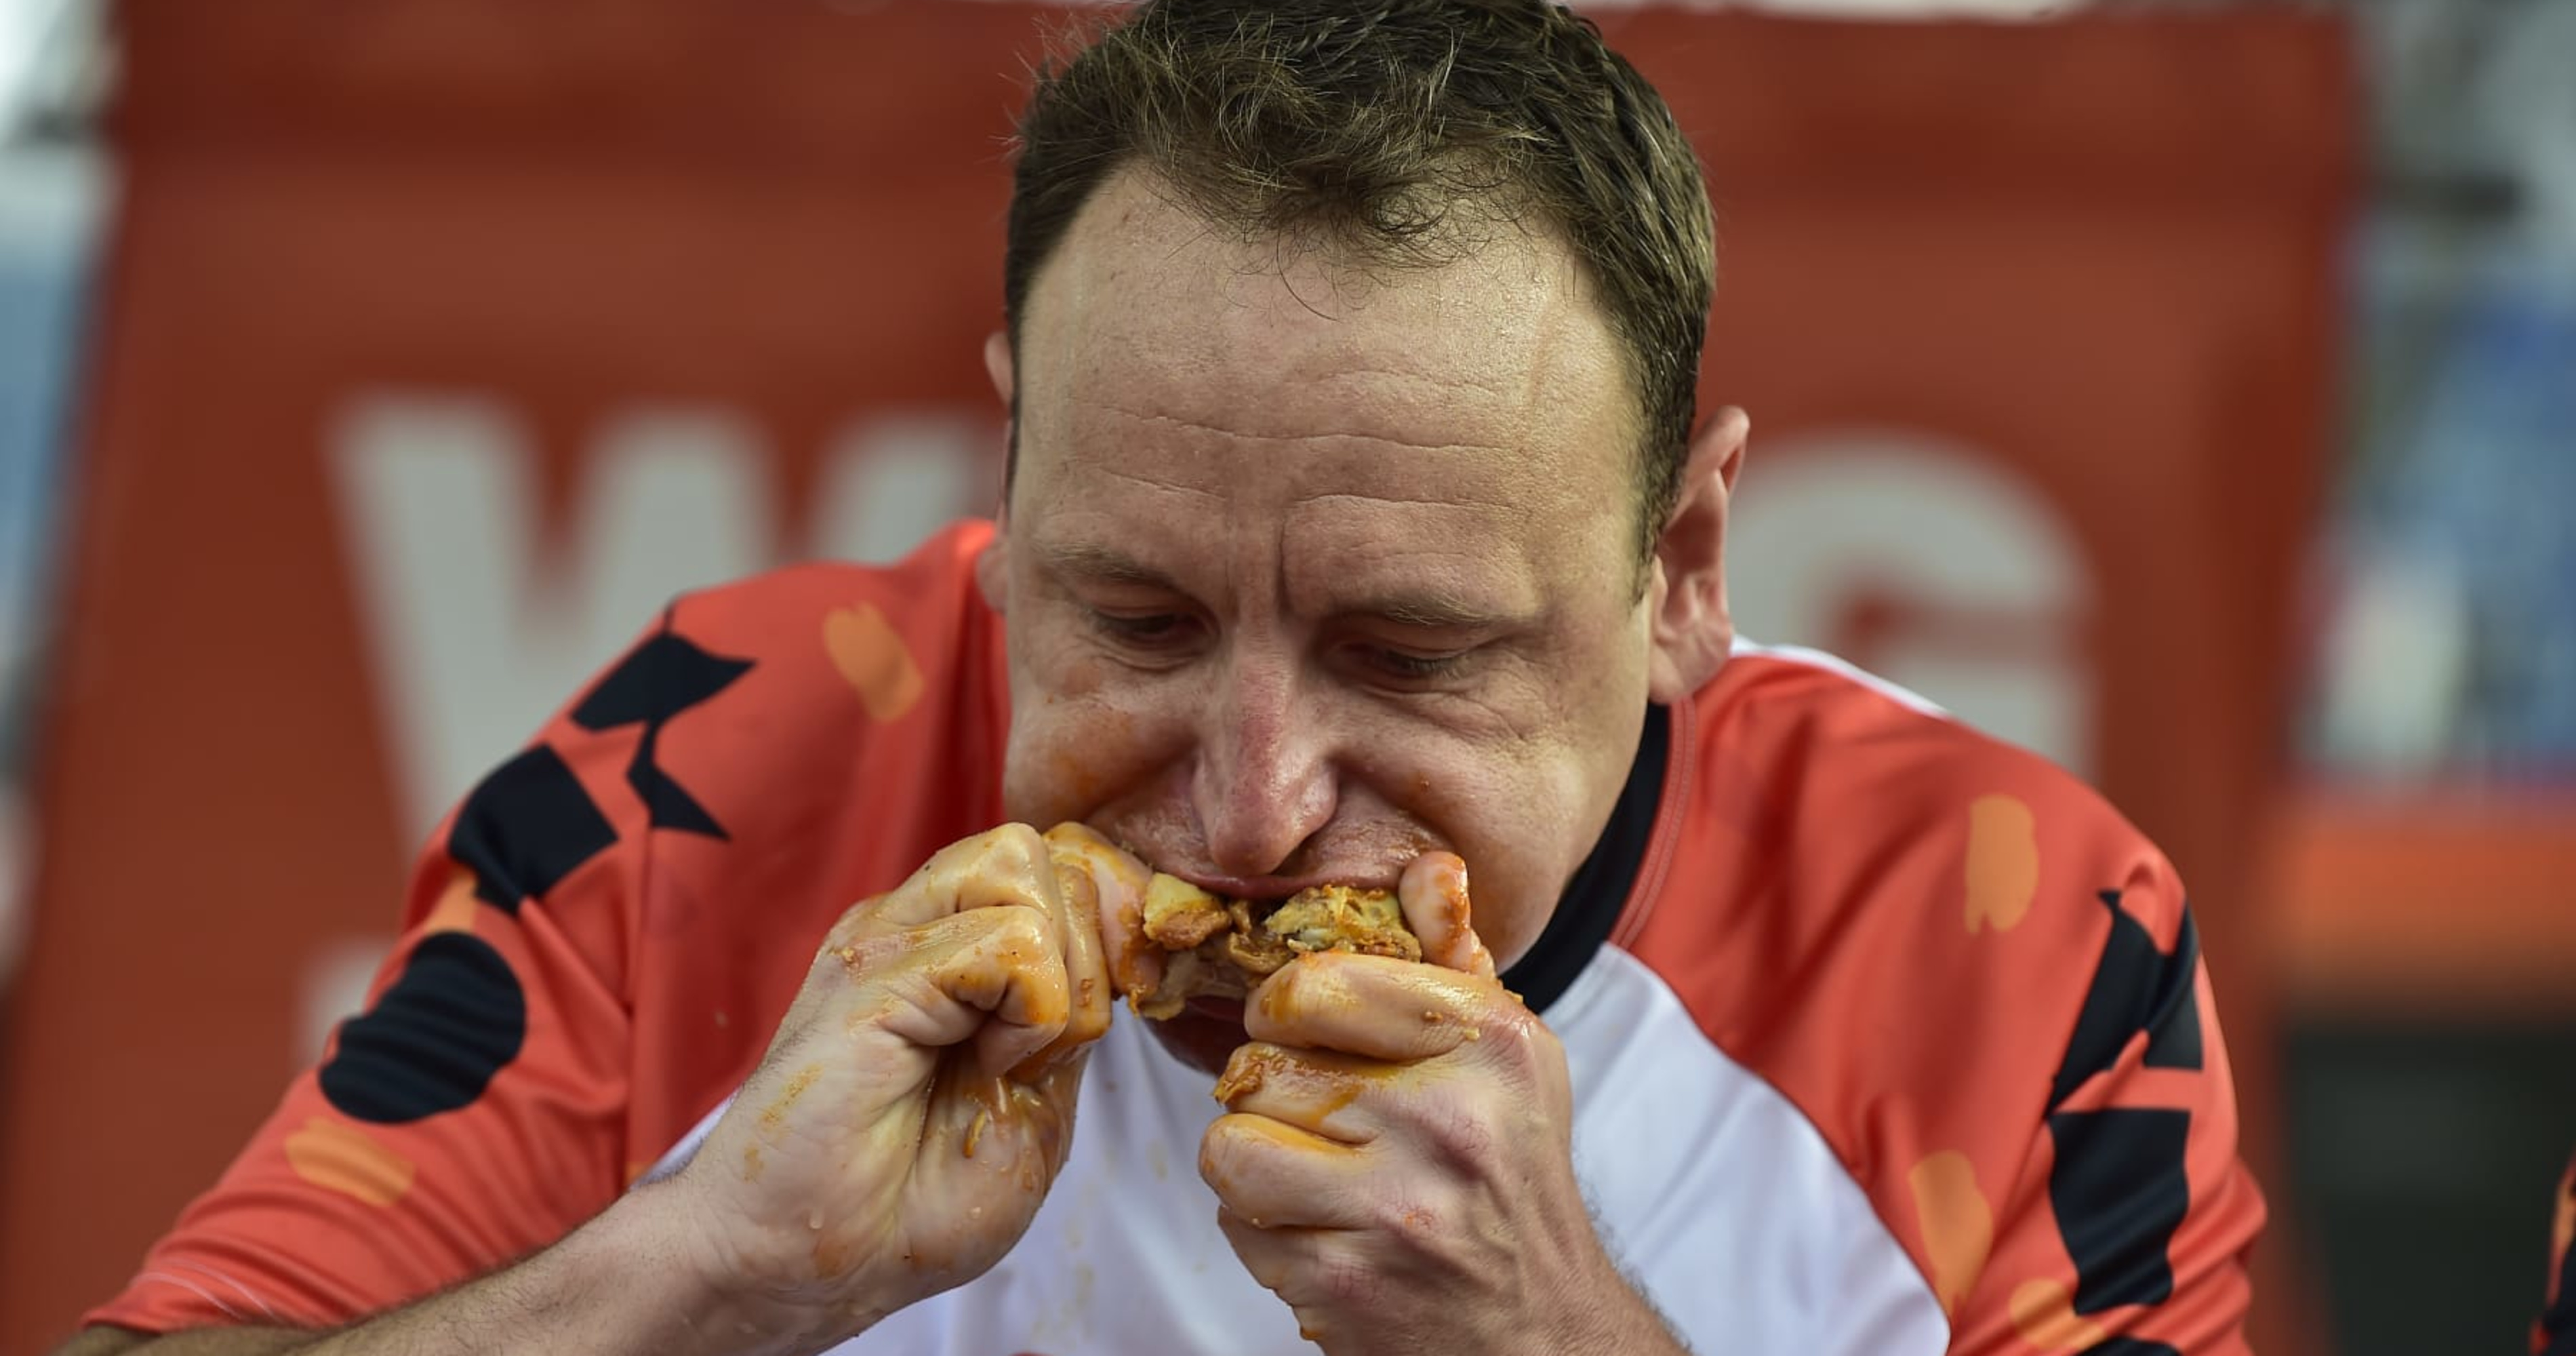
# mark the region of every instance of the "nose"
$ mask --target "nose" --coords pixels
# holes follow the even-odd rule
[[[1239,653],[1227,667],[1219,700],[1209,703],[1192,790],[1195,808],[1214,869],[1237,876],[1278,875],[1300,847],[1330,822],[1338,802],[1324,734],[1310,712],[1302,711],[1297,666],[1283,659]]]

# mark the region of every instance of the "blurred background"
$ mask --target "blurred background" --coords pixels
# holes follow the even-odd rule
[[[1024,63],[1063,14],[1018,4],[891,0],[524,5],[501,0],[0,0],[0,1352],[37,1351],[114,1286],[362,997],[410,852],[445,807],[676,591],[811,554],[882,560],[996,495],[1000,427],[977,358],[997,313],[1005,138]],[[2258,1270],[2262,1349],[2349,1356],[2518,1351],[2541,1298],[2553,1183],[2576,1139],[2576,4],[2554,1],[1591,6],[1672,100],[1709,164],[1724,233],[1705,394],[1749,407],[1757,430],[1733,547],[1738,614],[1752,636],[1831,647],[2089,775],[2170,851],[2193,886],[2275,1228]]]

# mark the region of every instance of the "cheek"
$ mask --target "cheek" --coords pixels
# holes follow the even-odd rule
[[[1058,665],[1050,676],[1054,681],[1048,695],[1051,700],[1076,699],[1092,696],[1100,690],[1107,678],[1110,665],[1096,655],[1077,654]]]
[[[1049,699],[1048,709],[1020,723],[1026,727],[1025,739],[1016,728],[1012,742],[1014,774],[1028,778],[1032,798],[1049,808],[1030,822],[1079,818],[1084,810],[1098,803],[1117,781],[1135,734],[1133,718],[1113,708],[1074,706],[1059,699]]]
[[[1378,747],[1389,752],[1411,748],[1418,758],[1382,766],[1374,780],[1398,819],[1429,827],[1436,842],[1413,842],[1403,861],[1435,844],[1456,852],[1468,866],[1472,925],[1500,963],[1507,964],[1529,948],[1546,924],[1565,881],[1597,835],[1597,825],[1586,828],[1596,793],[1583,763],[1560,744],[1500,746],[1471,742],[1408,740],[1391,731]]]
[[[1168,714],[1159,717],[1149,695],[1121,682],[1114,666],[1094,654],[1042,646],[1013,653],[1013,710],[1004,777],[1004,812],[1009,819],[1043,825],[1093,817],[1102,806],[1132,795],[1155,779],[1184,743]]]
[[[1090,817],[1098,808],[1125,795],[1152,776],[1158,763],[1157,746],[1163,743],[1147,723],[1125,708],[1094,699],[1041,696],[1015,710],[1005,769],[1005,813],[1013,820],[1042,825]]]
[[[1459,808],[1463,857],[1468,863],[1473,925],[1501,966],[1507,967],[1527,953],[1553,915],[1560,894],[1598,832],[1590,823],[1585,786],[1561,764],[1527,770],[1509,786]]]
[[[1505,967],[1524,956],[1551,920],[1563,889],[1595,845],[1628,774],[1646,701],[1642,662],[1603,646],[1582,672],[1559,673],[1519,708],[1523,715],[1507,738],[1471,738],[1418,747],[1424,761],[1391,770],[1380,783],[1406,813],[1436,827],[1468,864],[1474,927]]]

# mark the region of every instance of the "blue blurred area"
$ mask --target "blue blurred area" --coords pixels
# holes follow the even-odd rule
[[[2374,784],[2551,793],[2576,785],[2576,400],[2576,81],[2576,6],[2549,0],[2501,0],[2484,6],[2411,3],[2355,8],[2366,56],[2375,180],[2356,233],[2346,450],[2325,543],[2324,635],[2307,712],[2311,767],[2330,778]]]
[[[13,972],[25,921],[24,898],[32,866],[32,816],[25,788],[43,655],[61,572],[54,567],[74,501],[67,490],[73,408],[84,347],[91,264],[97,249],[105,180],[100,157],[84,146],[55,144],[0,148],[0,990]]]
[[[42,629],[43,590],[53,574],[46,566],[69,501],[62,491],[69,402],[75,374],[89,244],[86,232],[62,229],[50,220],[22,222],[0,237],[0,675],[0,690],[15,698],[21,673]],[[0,195],[23,188],[10,173],[0,172]],[[10,722],[0,722],[0,739],[7,739]],[[0,767],[15,761],[0,752]]]
[[[2576,777],[2576,534],[2568,526],[2576,511],[2576,271],[2551,252],[2489,254],[2463,289],[2418,419],[2403,435],[2415,450],[2370,496],[2364,512],[2392,533],[2457,562],[2471,657],[2455,746],[2458,756],[2489,776],[2512,779]]]

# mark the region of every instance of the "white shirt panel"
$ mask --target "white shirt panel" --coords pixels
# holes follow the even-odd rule
[[[1606,946],[1547,1014],[1568,1055],[1576,1108],[1574,1167],[1612,1256],[1693,1349],[1716,1356],[1936,1356],[1947,1348],[1947,1323],[1923,1279],[1822,1137],[1796,1106],[1706,1041],[1669,985],[1629,953]],[[991,1273],[900,1313],[834,1352],[837,1356],[1134,1356],[1138,1353],[1308,1353],[1289,1309],[1245,1274],[1215,1226],[1216,1199],[1196,1173],[1198,1141],[1219,1112],[1207,1079],[1165,1055],[1132,1014],[1121,1012],[1090,1063],[1068,1164],[1022,1241]],[[665,1175],[695,1151],[713,1115],[647,1176]]]

